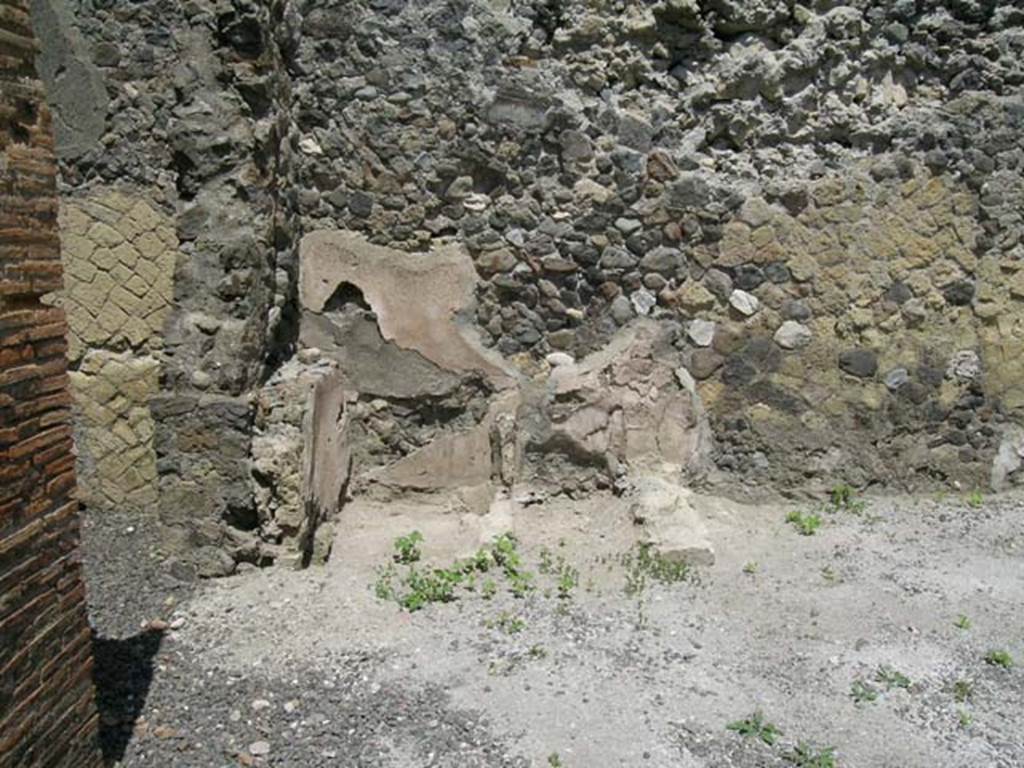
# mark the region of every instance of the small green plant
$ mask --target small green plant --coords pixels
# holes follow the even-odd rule
[[[385,600],[391,600],[395,598],[393,582],[397,575],[394,565],[390,565],[377,569],[378,578],[374,585],[375,594],[378,599]]]
[[[501,567],[507,572],[517,570],[521,565],[521,559],[518,549],[518,541],[512,533],[505,533],[496,538],[491,548],[491,554],[496,564]]]
[[[542,575],[547,575],[553,573],[555,570],[555,561],[553,553],[546,547],[541,549],[540,556],[540,563],[538,569]]]
[[[556,752],[550,754],[547,759],[547,762],[550,768],[563,768],[564,765],[558,753]]]
[[[520,617],[503,610],[498,616],[497,619],[484,621],[486,627],[490,629],[495,627],[506,634],[510,635],[517,634],[527,627],[525,620]]]
[[[468,571],[474,570],[481,573],[488,573],[494,562],[491,552],[484,548],[480,548],[472,557],[461,563],[462,570]]]
[[[969,681],[964,679],[960,679],[955,681],[952,687],[953,698],[960,703],[965,703],[971,700],[973,696],[973,684]]]
[[[982,507],[984,503],[984,496],[980,490],[974,489],[968,496],[966,501],[969,506],[974,509],[978,509]]]
[[[405,594],[398,598],[399,605],[412,613],[431,603],[438,602],[452,602],[455,598],[455,588],[462,581],[463,575],[459,571],[440,569],[435,569],[430,572],[420,572],[412,569],[407,576],[404,583],[408,590]]]
[[[512,533],[506,533],[497,538],[491,548],[491,555],[494,561],[503,571],[510,584],[510,590],[515,597],[522,598],[534,588],[532,582],[533,574],[522,568],[522,560],[518,550],[518,542]]]
[[[965,615],[961,614],[954,623],[954,626],[962,630],[968,630],[971,628],[972,624],[971,620]]]
[[[957,710],[959,724],[961,728],[969,728],[973,723],[973,717],[969,712],[961,708]]]
[[[794,748],[792,752],[786,754],[784,758],[799,768],[836,768],[835,747],[827,747],[818,749],[804,742],[799,742]]]
[[[497,583],[492,579],[486,579],[481,586],[481,594],[484,599],[490,600],[495,596],[498,590]]]
[[[759,564],[755,561],[749,561],[744,564],[742,571],[746,574],[750,575],[754,575],[758,572],[759,568]]]
[[[572,595],[572,591],[579,583],[579,572],[564,562],[559,565],[557,589],[559,598],[564,599],[569,599]]]
[[[548,653],[544,647],[540,645],[533,645],[528,651],[529,656],[534,659],[542,659],[547,657]]]
[[[1004,669],[1009,669],[1013,667],[1014,663],[1012,656],[1007,651],[995,649],[987,652],[984,657],[984,661],[990,665],[1000,667]]]
[[[890,667],[880,666],[876,672],[875,677],[875,681],[885,686],[886,690],[891,692],[894,688],[905,689],[909,689],[911,685],[911,680],[905,675]]]
[[[424,541],[422,534],[418,531],[412,531],[410,534],[396,538],[394,542],[395,554],[392,556],[395,562],[403,564],[411,564],[419,561],[422,555],[419,545]]]
[[[625,593],[630,596],[642,594],[646,588],[647,580],[646,574],[639,568],[630,568],[626,573],[626,581],[624,589]]]
[[[640,543],[622,556],[619,561],[626,567],[626,578],[625,591],[627,595],[638,595],[644,592],[649,580],[665,584],[677,583],[692,577],[690,566],[686,563],[668,558],[656,551],[650,543]]]
[[[517,571],[509,575],[510,583],[510,590],[515,597],[522,598],[535,588],[532,582],[532,573],[521,571]]]
[[[858,497],[855,489],[848,484],[843,483],[834,486],[830,493],[830,499],[832,507],[834,511],[845,510],[857,514],[864,512],[866,508],[866,502]]]
[[[488,573],[497,565],[508,582],[510,591],[518,597],[522,597],[534,588],[532,582],[533,574],[523,569],[515,538],[510,533],[499,536],[491,546],[480,548],[472,557],[457,561],[448,568],[437,568],[427,571],[417,570],[414,564],[421,558],[420,545],[424,538],[417,530],[395,540],[393,560],[396,564],[408,566],[405,575],[400,578],[394,564],[378,570],[378,578],[374,586],[375,593],[379,599],[393,600],[410,612],[418,610],[430,603],[456,600],[458,587],[468,591],[476,591],[478,575]],[[488,578],[481,584],[481,593],[485,599],[492,599],[499,588],[494,578]]]
[[[782,733],[775,725],[766,721],[761,710],[756,710],[752,715],[744,719],[732,722],[726,725],[727,730],[732,731],[743,737],[754,737],[759,739],[767,745],[774,745]]]
[[[853,682],[849,695],[854,701],[858,705],[874,702],[878,697],[878,691],[874,687],[862,680],[858,679]]]
[[[814,513],[803,514],[798,511],[791,511],[786,518],[786,522],[791,523],[801,535],[808,536],[814,535],[822,523],[821,517]]]

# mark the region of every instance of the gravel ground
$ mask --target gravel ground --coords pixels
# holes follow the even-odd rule
[[[1024,764],[1024,496],[1010,494],[971,505],[965,497],[869,498],[865,511],[821,511],[822,525],[813,535],[801,535],[785,519],[792,506],[717,507],[706,522],[718,554],[716,563],[674,583],[661,583],[649,572],[639,590],[625,590],[643,571],[622,554],[636,551],[623,502],[612,498],[534,506],[514,528],[536,588],[524,600],[513,597],[498,578],[499,592],[487,600],[479,589],[411,614],[373,594],[378,570],[390,558],[389,540],[410,530],[406,517],[361,522],[339,539],[328,567],[301,572],[272,569],[189,586],[169,576],[146,525],[113,518],[85,519],[84,552],[97,646],[97,673],[108,757],[122,766],[578,766],[828,766],[793,756],[800,741],[814,751],[835,747],[835,765],[847,768],[1011,768]],[[781,732],[773,744],[726,729],[757,711]],[[556,573],[541,573],[544,559],[578,570],[580,584],[559,598]],[[448,563],[456,553],[431,537],[426,519],[423,566]],[[997,649],[1017,662],[1007,669],[984,658]]]

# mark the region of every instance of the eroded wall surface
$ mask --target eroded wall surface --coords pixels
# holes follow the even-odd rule
[[[271,3],[169,2],[118,4],[32,0],[32,10],[44,44],[41,65],[56,116],[62,187],[61,224],[67,285],[58,300],[69,316],[71,365],[83,500],[97,510],[116,508],[157,517],[165,526],[167,560],[181,577],[231,574],[238,562],[264,562],[260,547],[277,543],[274,532],[260,533],[255,515],[252,438],[255,394],[278,359],[276,337],[288,337],[290,284],[281,264],[290,254],[286,195],[277,180],[282,171],[282,102],[288,88],[274,36],[276,12]]]
[[[43,64],[59,118],[69,290],[76,391],[81,392],[82,476],[94,504],[155,504],[186,570],[213,576],[241,561],[267,563],[300,541],[303,416],[293,403],[311,398],[318,364],[345,376],[354,464],[375,471],[485,423],[498,393],[485,368],[512,371],[526,456],[557,448],[552,479],[574,494],[593,486],[593,462],[550,431],[564,413],[548,383],[557,365],[587,365],[641,320],[658,323],[656,381],[681,368],[678,419],[701,426],[699,481],[731,491],[877,483],[901,488],[1009,486],[1021,480],[1024,328],[1024,14],[1018,3],[808,2],[509,0],[203,0],[113,4],[34,0],[34,13],[47,30]],[[431,254],[462,254],[475,276],[456,320],[479,340],[491,363],[470,375],[428,345],[411,350],[388,330],[422,313],[412,269]],[[348,276],[306,307],[300,297],[299,240],[335,234],[386,252],[391,274]],[[447,328],[452,304],[422,298]],[[613,397],[605,407],[604,435],[617,428]],[[117,452],[132,454],[133,473],[120,472]]]
[[[34,66],[36,47],[26,4],[20,0],[0,1],[0,765],[18,768],[101,766],[92,676],[92,644],[78,554],[79,537],[65,337],[68,331],[63,310],[44,304],[43,296],[62,287],[57,221],[56,171],[51,122]]]

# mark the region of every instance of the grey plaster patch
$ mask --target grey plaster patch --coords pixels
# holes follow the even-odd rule
[[[56,148],[59,157],[63,159],[76,158],[97,147],[105,128],[109,99],[105,80],[89,56],[85,42],[76,29],[73,15],[68,4],[57,0],[31,0],[32,22],[37,36],[47,41],[37,59],[37,69],[46,86],[47,98],[53,114]]]

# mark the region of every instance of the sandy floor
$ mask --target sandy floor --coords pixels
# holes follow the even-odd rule
[[[640,591],[624,589],[641,574],[635,561],[623,563],[636,537],[622,501],[612,498],[529,506],[514,524],[535,589],[520,600],[499,575],[490,599],[478,588],[411,614],[375,596],[373,586],[390,556],[390,540],[416,527],[425,533],[423,569],[449,562],[468,545],[456,519],[417,519],[414,509],[351,520],[327,567],[300,572],[275,569],[203,584],[191,592],[161,578],[154,558],[135,578],[135,599],[112,606],[122,571],[129,591],[133,584],[111,548],[94,557],[105,523],[91,522],[85,542],[97,627],[123,639],[103,641],[108,749],[127,766],[587,766],[831,766],[793,755],[801,741],[812,755],[833,746],[836,766],[868,768],[1024,766],[1024,495],[985,498],[979,507],[952,497],[869,499],[863,512],[821,510],[822,526],[812,535],[800,535],[786,517],[792,506],[716,508],[705,513],[718,560],[677,583],[661,583],[649,572]],[[781,732],[772,745],[725,727],[757,711]],[[129,636],[124,628],[152,618],[167,619],[167,631]],[[558,568],[578,570],[578,585],[558,596]],[[1017,664],[1007,669],[985,655],[1004,650]]]

